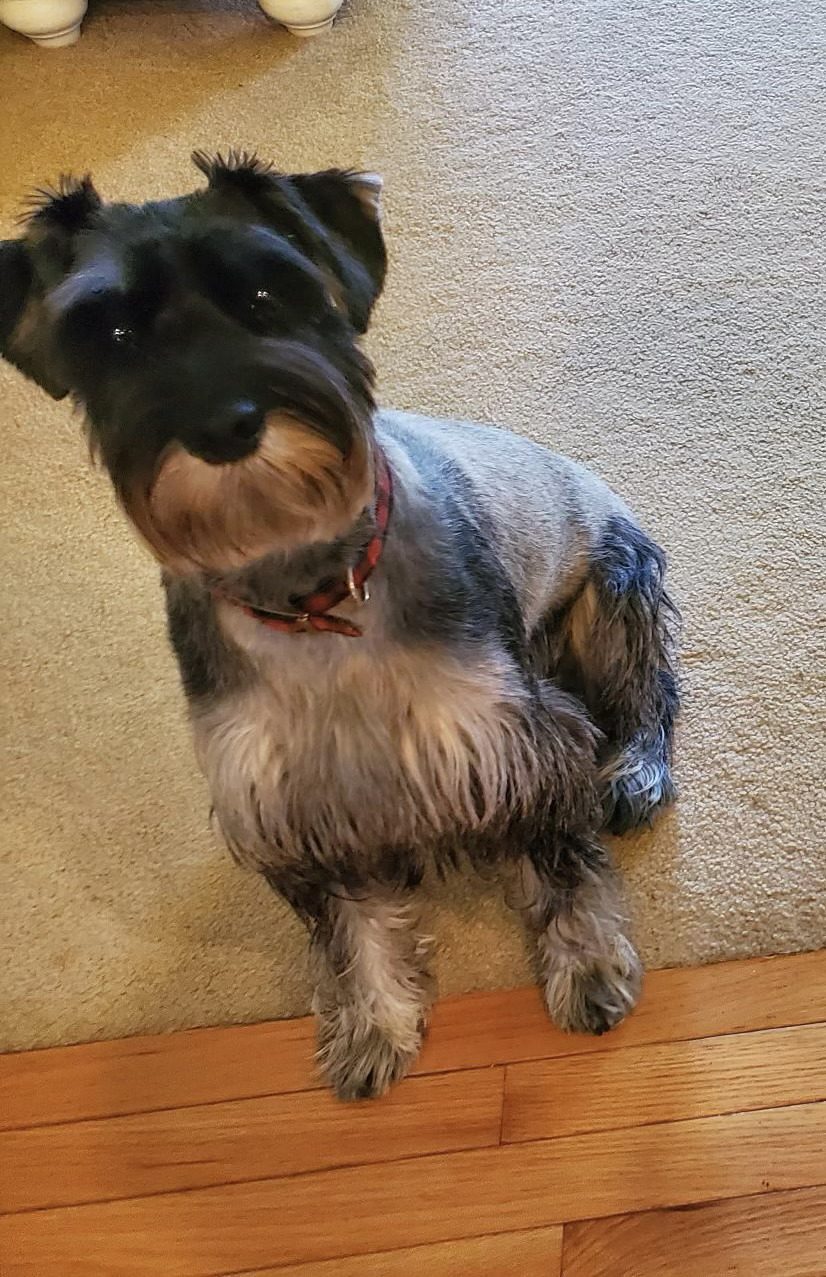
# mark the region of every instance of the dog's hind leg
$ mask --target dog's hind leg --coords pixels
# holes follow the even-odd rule
[[[664,587],[664,557],[660,549],[631,521],[623,517],[611,518],[592,553],[587,581],[568,613],[559,676],[581,696],[605,738],[601,754],[601,777],[605,827],[618,834],[651,820],[658,809],[674,800],[675,789],[671,771],[673,726],[680,701],[674,663],[678,614]]]
[[[319,1023],[319,1064],[325,1079],[343,1101],[379,1096],[407,1072],[419,1053],[430,1002],[430,981],[426,967],[427,943],[417,932],[409,892],[373,887],[369,894],[336,888],[328,892],[296,895],[280,881],[272,883],[291,901],[308,924],[311,935],[311,970],[314,986],[313,1007]]]
[[[509,844],[515,853],[516,884],[511,903],[525,913],[536,935],[540,980],[550,1017],[563,1029],[599,1034],[619,1023],[635,1004],[640,988],[641,966],[628,932],[628,923],[619,882],[607,850],[596,837],[601,818],[596,734],[581,705],[545,680],[538,685],[532,736],[544,759],[545,788],[532,812],[512,827]]]

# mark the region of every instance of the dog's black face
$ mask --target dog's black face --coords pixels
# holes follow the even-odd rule
[[[383,283],[386,259],[378,218],[378,178],[336,171],[287,178],[252,157],[232,154],[228,159],[194,156],[208,187],[190,196],[140,206],[104,205],[89,180],[69,180],[37,200],[22,239],[0,242],[0,352],[55,397],[71,394],[86,411],[93,450],[104,462],[126,511],[167,568],[174,571],[217,570],[240,565],[276,546],[328,538],[344,530],[368,499],[372,371],[357,345]]]

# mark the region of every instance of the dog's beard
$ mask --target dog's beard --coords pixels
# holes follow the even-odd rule
[[[196,572],[221,573],[241,567],[271,552],[289,550],[304,545],[335,540],[349,529],[372,496],[369,450],[364,435],[355,436],[347,456],[312,428],[283,413],[271,413],[266,420],[263,437],[255,452],[241,461],[220,465],[208,464],[176,444],[165,453],[149,486],[121,496],[127,513],[164,568],[178,576]]]

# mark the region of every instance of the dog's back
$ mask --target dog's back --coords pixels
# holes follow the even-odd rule
[[[391,447],[398,446],[428,484],[456,487],[457,473],[466,481],[467,500],[494,539],[498,556],[518,597],[528,635],[549,611],[571,596],[586,574],[590,555],[611,516],[634,519],[623,501],[594,473],[522,435],[488,425],[440,419],[415,414],[383,411],[378,415],[378,434]]]

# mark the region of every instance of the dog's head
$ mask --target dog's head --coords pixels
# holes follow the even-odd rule
[[[333,538],[344,531],[368,502],[371,489],[372,368],[357,346],[383,284],[386,258],[378,215],[379,178],[340,170],[287,177],[245,153],[215,158],[197,152],[193,158],[208,184],[192,195],[141,205],[104,204],[89,179],[65,179],[56,190],[38,193],[20,239],[0,242],[0,353],[56,398],[70,394],[85,410],[93,451],[102,461],[129,516],[165,566],[173,572],[218,571],[239,566],[273,549]]]

